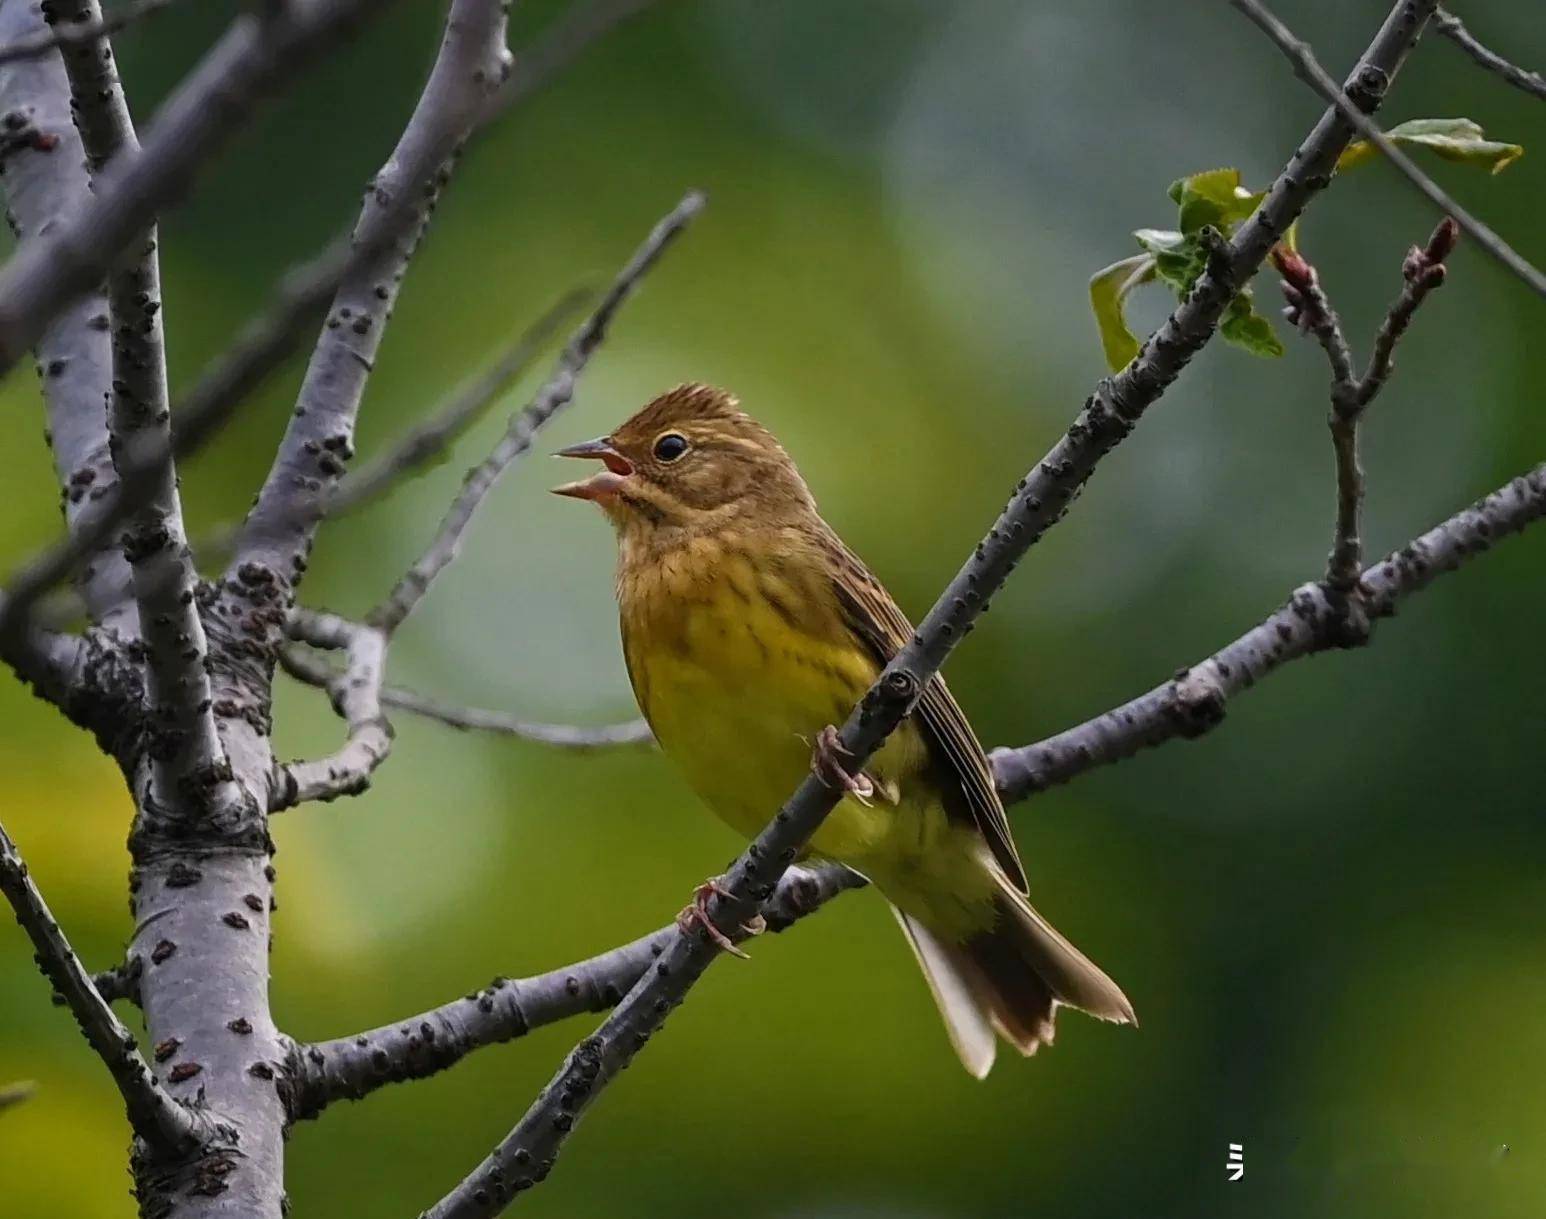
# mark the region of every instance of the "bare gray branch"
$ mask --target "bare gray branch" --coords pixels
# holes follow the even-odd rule
[[[374,253],[346,272],[310,362],[296,408],[257,503],[242,528],[231,570],[251,564],[267,570],[291,591],[300,583],[314,535],[353,450],[354,429],[362,397],[403,275],[417,247],[437,195],[449,176],[454,158],[509,69],[504,7],[496,0],[453,0],[441,47],[421,97],[397,145],[368,190],[353,235],[354,245],[374,247]]]
[[[48,908],[9,836],[0,826],[0,887],[33,945],[39,967],[73,1013],[89,1045],[105,1063],[125,1103],[131,1126],[145,1142],[164,1149],[183,1149],[198,1140],[201,1124],[193,1113],[166,1093],[135,1046],[135,1039],[99,993]]]
[[[1481,248],[1542,297],[1546,297],[1546,276],[1518,253],[1492,229],[1465,210],[1381,131],[1380,127],[1366,116],[1373,111],[1369,99],[1383,92],[1389,82],[1372,78],[1361,82],[1354,80],[1341,89],[1318,61],[1307,43],[1299,39],[1258,0],[1230,0],[1232,4],[1262,30],[1294,65],[1296,75],[1327,100],[1356,131],[1378,149],[1418,190],[1473,238]]]
[[[74,300],[38,337],[36,351],[50,438],[68,531],[78,533],[90,506],[112,492],[115,481],[103,404],[112,386],[112,361],[105,296],[95,289]],[[21,242],[39,241],[88,202],[90,187],[83,147],[70,114],[70,87],[57,53],[12,62],[0,70],[0,113],[10,116],[9,147],[1,180],[13,229]],[[128,599],[129,567],[116,543],[81,549],[77,586],[91,619],[131,637],[138,632],[134,606]],[[0,4],[0,36],[16,44],[52,38],[34,4]]]
[[[583,289],[572,289],[561,297],[498,354],[488,368],[458,386],[431,410],[429,418],[404,434],[381,453],[344,477],[326,509],[330,519],[360,508],[393,490],[402,480],[438,460],[461,434],[487,411],[526,370],[558,332],[560,326],[581,308],[592,293]]]
[[[1481,67],[1498,75],[1510,84],[1540,99],[1546,100],[1546,78],[1539,73],[1521,68],[1492,51],[1472,35],[1460,18],[1441,8],[1433,19],[1434,29],[1457,45]]]
[[[288,763],[281,767],[270,809],[271,813],[313,800],[329,801],[341,796],[359,794],[368,788],[371,775],[390,752],[394,733],[380,706],[388,637],[384,631],[324,613],[292,609],[286,630],[296,639],[316,647],[343,650],[347,657],[344,671],[328,680],[327,689],[336,711],[345,719],[349,737],[338,751],[320,760]]]
[[[12,366],[66,307],[100,281],[116,257],[153,221],[157,212],[183,190],[189,177],[245,118],[259,98],[358,27],[361,18],[386,7],[370,0],[315,0],[311,3],[282,5],[269,14],[244,12],[154,117],[141,153],[106,172],[91,200],[51,231],[23,245],[0,272],[0,372]]]
[[[113,462],[145,463],[152,485],[148,499],[130,515],[124,540],[142,635],[146,643],[151,713],[154,800],[166,809],[175,806],[180,792],[196,805],[235,798],[224,777],[229,771],[216,728],[206,662],[207,642],[194,594],[196,577],[187,543],[170,441],[171,436],[156,228],[152,226],[138,238],[135,256],[118,260],[107,275],[114,378],[107,405]],[[93,178],[140,155],[140,148],[110,47],[104,35],[67,44],[62,54],[72,91],[72,108]],[[102,25],[99,0],[51,0],[49,18],[77,29]]]
[[[1349,644],[1346,599],[1323,584],[1308,584],[1296,590],[1283,607],[1224,648],[1148,692],[1096,718],[1028,747],[994,749],[991,758],[1000,794],[1007,803],[1021,799],[1175,738],[1196,738],[1222,721],[1227,701],[1289,661]],[[1389,616],[1405,598],[1546,515],[1546,464],[1542,464],[1432,529],[1364,571],[1358,583],[1365,613],[1371,619]]]
[[[172,4],[176,0],[131,0],[105,15],[98,13],[94,18],[61,20],[56,17],[50,20],[50,29],[23,36],[7,35],[8,40],[0,45],[0,65],[42,57],[57,49],[68,50],[91,44],[124,28],[130,24],[151,16]]]
[[[609,747],[648,744],[654,740],[648,725],[641,719],[594,727],[534,721],[498,711],[455,705],[406,688],[383,686],[380,695],[381,703],[465,731],[484,731],[578,751]],[[280,666],[295,679],[326,690],[340,675],[322,659],[293,646],[280,651]]]
[[[604,340],[611,321],[651,267],[705,205],[703,195],[691,191],[656,226],[620,272],[600,302],[568,342],[551,378],[524,409],[513,416],[504,436],[487,458],[470,472],[429,547],[399,581],[385,601],[372,612],[368,620],[390,634],[408,617],[427,591],[431,583],[456,557],[462,536],[482,502],[504,471],[529,448],[537,432],[572,399],[579,376]]]
[[[660,957],[677,931],[674,924],[587,960],[526,979],[495,978],[487,987],[441,1006],[353,1036],[297,1047],[292,1057],[295,1086],[292,1116],[297,1120],[316,1117],[329,1103],[342,1099],[360,1099],[388,1083],[423,1078],[450,1067],[476,1049],[514,1039],[544,1025],[582,1013],[602,1011],[616,1004]],[[843,892],[866,885],[864,878],[839,864],[791,868],[761,908],[770,930],[782,931]]]

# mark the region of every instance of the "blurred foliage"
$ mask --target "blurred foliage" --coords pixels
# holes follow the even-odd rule
[[[549,1183],[520,1202],[530,1216],[1176,1216],[1535,1216],[1546,1193],[1542,869],[1542,537],[1529,536],[1434,586],[1359,650],[1291,667],[1239,701],[1218,733],[1147,755],[1011,810],[1039,906],[1125,986],[1144,1022],[1135,1032],[1064,1014],[1055,1048],[976,1083],[958,1069],[914,966],[879,901],[862,893],[715,970],[583,1126]],[[1067,425],[1103,364],[1089,314],[1066,306],[1179,165],[1238,164],[1245,181],[1268,182],[1322,109],[1257,32],[1212,5],[894,0],[681,0],[621,31],[471,149],[413,268],[362,413],[360,451],[375,449],[577,280],[605,278],[687,185],[708,190],[711,208],[628,307],[548,447],[604,431],[659,389],[690,377],[731,385],[790,447],[833,522],[914,613],[922,613],[1021,475]],[[575,756],[398,719],[398,748],[367,798],[290,812],[276,822],[281,907],[273,960],[276,1016],[297,1037],[333,1036],[602,949],[663,922],[738,846],[651,751]],[[1024,565],[949,670],[985,742],[1025,742],[1094,714],[1231,639],[1323,567],[1333,509],[1322,353],[1302,341],[1271,366],[1210,347]],[[405,0],[336,62],[262,113],[163,226],[173,378],[186,385],[276,278],[338,227],[408,111],[437,32],[438,3]],[[449,697],[592,723],[631,713],[610,596],[612,540],[596,515],[544,493],[555,477],[536,456],[510,474],[394,654],[394,677]],[[1371,548],[1391,547],[1538,459],[1546,444],[1539,303],[1463,242],[1366,428]],[[579,1020],[491,1050],[431,1082],[390,1089],[294,1131],[289,1185],[297,1216],[416,1214],[504,1132],[590,1021]],[[0,1116],[0,1215],[130,1216],[121,1105],[11,930],[0,934],[0,1080],[36,1079],[36,1094]],[[126,796],[110,762],[13,681],[0,680],[5,821],[90,965],[111,964],[125,940]],[[1376,161],[1322,198],[1304,224],[1326,287],[1361,345],[1399,287],[1401,255],[1435,220],[1397,174]],[[489,417],[441,468],[323,535],[306,600],[355,613],[376,599],[429,535],[457,480],[503,426]],[[1531,146],[1546,144],[1540,107],[1430,38],[1400,78],[1386,118],[1464,113]],[[301,373],[297,360],[183,478],[195,524],[239,514],[262,476]],[[33,384],[8,381],[0,555],[13,564],[58,526]],[[199,54],[235,4],[184,4],[121,40],[122,68],[142,115]],[[1441,180],[1540,265],[1546,157],[1526,157],[1498,182],[1437,162]],[[1335,71],[1360,51],[1386,6],[1286,0],[1277,8]],[[1465,12],[1473,31],[1499,48],[1546,61],[1534,2],[1490,0]],[[322,697],[282,685],[280,751],[316,754],[341,732]],[[1163,316],[1158,292],[1131,302],[1140,333]],[[558,7],[517,6],[521,42]],[[1245,1144],[1246,1179],[1225,1184],[1228,1142]],[[746,1165],[779,1166],[765,1194]]]

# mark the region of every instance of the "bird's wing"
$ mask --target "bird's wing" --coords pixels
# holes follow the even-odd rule
[[[941,677],[935,675],[923,693],[913,714],[933,758],[957,780],[965,810],[954,801],[946,801],[947,812],[954,816],[966,812],[984,836],[1001,868],[1022,892],[1028,887],[1002,802],[998,796],[990,765],[967,719]],[[883,666],[912,638],[913,626],[882,585],[835,534],[829,534],[838,569],[836,584],[838,599],[851,629]]]

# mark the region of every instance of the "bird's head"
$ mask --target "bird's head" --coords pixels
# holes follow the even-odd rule
[[[560,450],[558,456],[597,459],[605,467],[587,479],[555,487],[553,493],[596,502],[622,533],[664,531],[692,534],[726,528],[751,513],[757,520],[773,522],[814,509],[810,493],[790,458],[772,434],[741,410],[734,395],[702,384],[687,384],[657,397],[607,436]]]

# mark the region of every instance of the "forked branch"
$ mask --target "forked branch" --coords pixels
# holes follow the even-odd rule
[[[1391,140],[1368,116],[1373,111],[1364,101],[1371,91],[1382,93],[1389,82],[1372,76],[1363,81],[1353,81],[1341,89],[1317,60],[1308,43],[1299,38],[1258,0],[1230,0],[1231,4],[1261,29],[1294,66],[1296,75],[1336,108],[1342,118],[1384,155],[1406,178],[1444,214],[1453,218],[1482,249],[1542,297],[1546,297],[1546,276],[1515,250],[1499,234],[1464,209]],[[1409,20],[1420,25],[1431,6],[1415,5]]]
[[[107,1067],[125,1103],[128,1118],[136,1134],[157,1148],[174,1151],[191,1146],[200,1136],[202,1124],[195,1114],[165,1092],[136,1047],[135,1039],[96,988],[48,908],[11,839],[0,826],[0,888],[33,945],[39,968],[73,1013],[88,1043]]]
[[[1322,287],[1315,269],[1298,253],[1281,246],[1273,251],[1273,262],[1283,278],[1281,285],[1288,304],[1285,314],[1291,323],[1314,335],[1325,351],[1332,369],[1328,422],[1336,460],[1337,509],[1335,534],[1326,576],[1328,588],[1344,597],[1354,592],[1363,558],[1361,520],[1365,483],[1358,450],[1359,426],[1366,409],[1383,388],[1394,366],[1394,351],[1420,305],[1446,278],[1445,260],[1454,247],[1460,230],[1451,218],[1439,223],[1425,247],[1412,247],[1402,265],[1403,289],[1378,328],[1368,368],[1361,377],[1354,372],[1351,355],[1338,317]]]
[[[995,749],[990,756],[1000,794],[1009,804],[1174,739],[1200,737],[1223,721],[1228,701],[1290,661],[1348,645],[1345,599],[1318,582],[1296,589],[1285,604],[1266,619],[1213,655],[1181,670],[1176,677],[1095,718],[1030,746]],[[1542,464],[1438,525],[1364,570],[1358,582],[1365,613],[1371,620],[1391,616],[1403,600],[1546,515],[1546,464]]]
[[[406,268],[413,257],[439,191],[448,179],[457,153],[478,122],[487,100],[509,72],[505,7],[499,0],[453,0],[439,52],[427,83],[396,147],[368,189],[353,235],[354,245],[372,248],[372,254],[349,268],[338,288],[308,367],[296,407],[271,469],[242,530],[230,568],[232,577],[244,566],[260,567],[282,583],[288,600],[301,581],[318,524],[353,452],[354,430],[363,394]]]
[[[313,799],[326,800],[363,791],[373,770],[386,759],[393,736],[381,712],[386,650],[394,633],[420,602],[435,577],[455,558],[463,535],[482,502],[505,470],[528,449],[539,429],[572,400],[578,378],[605,337],[611,321],[648,271],[703,207],[703,197],[692,192],[656,225],[567,345],[551,377],[527,406],[513,416],[506,432],[489,456],[469,473],[432,542],[387,597],[361,624],[297,609],[286,628],[293,641],[348,650],[349,662],[343,675],[329,675],[324,682],[349,725],[349,741],[341,751],[319,762],[291,763],[281,768],[272,789],[271,812]],[[325,672],[293,653],[284,663],[304,681]]]

